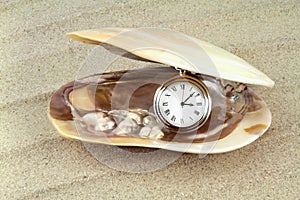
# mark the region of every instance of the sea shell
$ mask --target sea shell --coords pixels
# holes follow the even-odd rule
[[[156,148],[162,148],[175,151],[194,153],[220,153],[234,150],[242,147],[252,142],[265,133],[271,123],[271,114],[265,102],[253,92],[250,85],[258,85],[272,87],[275,83],[264,74],[240,58],[222,49],[192,37],[173,31],[162,29],[134,29],[108,28],[107,29],[80,31],[67,34],[72,38],[90,44],[100,44],[114,53],[127,52],[126,57],[164,64],[165,67],[144,68],[140,69],[119,71],[92,75],[83,80],[101,80],[101,82],[93,82],[93,88],[85,81],[75,85],[73,81],[61,87],[52,97],[50,102],[49,117],[52,123],[62,136],[87,142],[97,143],[121,146],[134,146]],[[157,88],[167,80],[178,75],[177,68],[200,78],[207,86],[213,102],[211,115],[208,121],[194,133],[186,134],[178,134],[173,131],[165,130],[157,120],[152,110],[154,94]],[[153,79],[154,76],[157,80],[155,84],[148,84],[131,91],[133,85],[140,85]],[[208,57],[208,61],[201,64],[201,53]],[[118,81],[124,74],[131,75],[128,79]],[[114,108],[110,103],[114,95],[118,97],[114,99]],[[121,88],[117,93],[114,89],[116,85]],[[81,126],[82,132],[78,132],[77,125]],[[129,102],[128,106],[123,105],[125,100]],[[91,93],[92,89],[95,93]]]

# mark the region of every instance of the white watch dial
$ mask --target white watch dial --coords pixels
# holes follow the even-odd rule
[[[186,81],[183,79],[181,80],[175,81],[163,88],[157,97],[156,111],[162,120],[176,127],[183,128],[190,127],[197,124],[207,116],[208,109],[208,101],[206,95],[201,88],[192,82]]]

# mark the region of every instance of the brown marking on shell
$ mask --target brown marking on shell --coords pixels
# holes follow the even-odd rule
[[[258,101],[262,101],[262,98],[258,96],[252,88],[248,87],[247,88],[248,91],[254,99]]]
[[[118,74],[113,77],[115,80],[108,80],[112,82],[112,83],[104,85],[99,84],[96,89],[95,100],[95,106],[100,109],[107,110],[130,110],[136,109],[149,110],[153,103],[152,100],[156,90],[164,81],[177,75],[178,73],[177,71],[171,68],[163,67],[157,68],[146,68],[135,70],[126,71],[122,71],[122,73],[114,72],[114,74]],[[157,81],[153,82],[154,76]],[[118,81],[118,84],[115,84],[116,81]]]
[[[70,92],[70,88],[73,88],[74,82],[75,81],[73,81],[64,85],[52,95],[49,106],[50,108],[50,116],[56,119],[61,120],[72,120],[73,118],[70,107],[68,106],[66,101],[65,100],[65,95],[69,96],[68,95],[68,92]]]
[[[249,106],[247,112],[254,112],[260,110],[262,107],[262,105],[257,102],[254,102],[250,105]]]
[[[88,104],[87,106],[80,104],[82,109],[74,107],[80,111],[79,114],[85,114],[86,108],[95,107],[91,110],[104,110],[108,111],[112,109],[128,109],[128,105],[124,104],[124,99],[129,99],[129,109],[137,109],[148,110],[152,105],[152,101],[155,91],[159,86],[164,81],[177,75],[178,73],[175,69],[167,67],[160,67],[158,68],[148,68],[128,71],[128,70],[119,71],[111,73],[104,73],[100,75],[92,75],[94,76],[98,76],[100,81],[95,87],[94,85],[82,84],[78,82],[74,85],[74,81],[61,86],[61,88],[54,93],[50,101],[50,116],[56,119],[63,120],[72,120],[73,118],[71,110],[66,101],[70,101],[70,94],[73,90],[77,90],[81,88],[85,88],[81,92],[89,95],[89,98],[85,99]],[[115,82],[117,82],[121,77],[123,81],[119,83],[117,89],[118,93],[113,95],[112,94],[116,85]],[[153,81],[153,76],[157,81],[153,84],[145,84],[143,83]],[[111,100],[112,96],[114,101],[114,105],[111,105]],[[126,93],[126,91],[133,91],[133,94]],[[72,97],[78,93],[73,93]],[[95,106],[90,105],[94,102]],[[101,84],[105,82],[110,84]],[[140,87],[136,88],[139,83]],[[126,77],[122,76],[126,73]],[[76,100],[75,103],[79,104]],[[88,102],[89,99],[92,102]]]
[[[250,127],[246,128],[243,129],[248,133],[251,134],[255,134],[260,135],[267,127],[267,125],[265,124],[257,124]]]

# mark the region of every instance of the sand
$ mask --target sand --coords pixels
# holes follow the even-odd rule
[[[18,0],[14,1],[1,1],[0,6],[1,31],[0,66],[0,194],[0,199],[159,199],[300,199],[299,118],[300,59],[299,54],[300,40],[299,28],[300,8],[299,1],[204,1],[193,0],[189,1],[146,0],[136,1],[92,1],[85,3],[79,0],[67,1],[39,1]],[[66,32],[85,29],[107,27],[161,27],[173,29],[215,44],[243,58],[269,76],[276,84],[273,89],[257,88],[259,93],[269,105],[273,115],[273,122],[269,131],[255,142],[241,149],[228,153],[216,155],[210,155],[200,159],[198,155],[184,154],[171,164],[156,171],[140,174],[124,172],[113,169],[98,161],[93,157],[81,142],[63,139],[47,120],[47,107],[51,94],[63,84],[74,79],[78,69],[86,56],[94,47],[69,40],[65,35]]]

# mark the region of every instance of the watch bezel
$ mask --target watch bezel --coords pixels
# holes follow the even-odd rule
[[[181,74],[179,75],[174,77],[166,81],[158,88],[157,89],[155,93],[153,102],[154,108],[154,113],[157,117],[158,121],[162,124],[163,124],[164,128],[171,130],[173,132],[177,132],[182,133],[191,132],[196,130],[203,126],[208,119],[210,115],[211,111],[211,97],[210,97],[208,89],[204,83],[198,78],[197,77],[185,74]],[[176,82],[180,82],[181,81],[186,81],[191,83],[197,86],[202,92],[206,103],[204,115],[203,114],[202,118],[195,123],[189,126],[185,127],[179,127],[169,123],[163,116],[159,108],[159,102],[162,92],[170,85]]]

